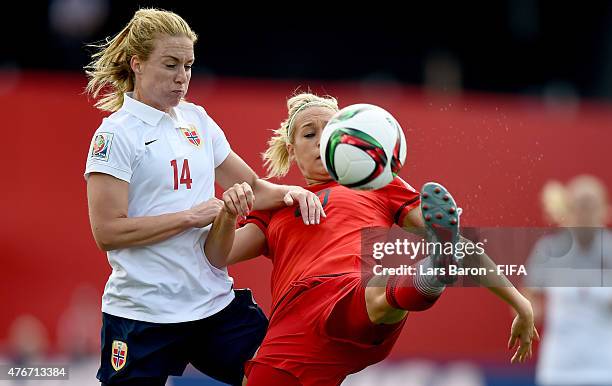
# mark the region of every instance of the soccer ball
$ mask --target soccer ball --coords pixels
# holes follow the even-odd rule
[[[329,174],[340,184],[350,188],[365,190],[373,190],[383,188],[396,177],[406,159],[406,142],[404,134],[400,126],[393,116],[385,110],[377,106],[368,104],[354,104],[346,107],[336,113],[329,121],[323,131],[320,144],[321,159]]]

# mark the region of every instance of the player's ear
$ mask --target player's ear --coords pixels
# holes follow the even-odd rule
[[[131,57],[130,62],[130,66],[132,70],[135,74],[141,74],[141,69],[142,63],[140,59],[139,59],[137,55],[135,55]]]
[[[295,148],[293,144],[289,143],[285,145],[288,152],[290,161],[291,160],[293,160],[295,155]]]

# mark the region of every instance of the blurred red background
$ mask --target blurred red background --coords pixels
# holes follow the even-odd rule
[[[193,79],[188,99],[203,106],[224,130],[233,149],[247,161],[260,175],[264,174],[260,154],[264,151],[271,132],[286,115],[286,98],[298,87],[338,97],[341,106],[361,102],[377,104],[393,113],[405,130],[408,143],[408,158],[400,175],[418,189],[426,181],[436,180],[448,187],[464,210],[463,226],[543,226],[538,192],[546,180],[554,178],[564,181],[577,174],[590,173],[602,178],[610,190],[612,183],[610,145],[612,141],[612,110],[609,104],[548,102],[532,98],[476,94],[439,96],[408,87],[326,82],[324,88],[321,84],[233,79],[217,80]],[[79,75],[18,73],[0,75],[0,103],[3,113],[3,139],[0,143],[0,158],[4,167],[0,200],[2,211],[0,226],[0,342],[6,340],[10,323],[18,315],[29,312],[46,325],[55,340],[58,320],[76,288],[83,284],[91,283],[101,294],[110,270],[104,253],[96,249],[88,222],[85,180],[82,176],[91,136],[104,116],[83,93],[85,78]],[[392,356],[415,356],[439,359],[465,358],[479,360],[508,361],[511,354],[505,349],[512,316],[509,309],[484,289],[475,288],[449,289],[436,306],[425,313],[411,315]],[[266,259],[261,258],[230,268],[238,287],[252,287],[259,303],[268,311],[270,306],[269,277],[271,266]],[[297,171],[293,171],[282,183],[301,184]]]

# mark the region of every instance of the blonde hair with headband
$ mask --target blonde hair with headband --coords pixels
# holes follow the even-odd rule
[[[263,154],[264,163],[267,169],[268,177],[281,177],[286,175],[290,169],[291,161],[287,148],[287,144],[294,142],[294,129],[293,127],[296,116],[301,112],[311,107],[326,107],[334,111],[338,111],[338,104],[336,99],[329,96],[323,98],[311,93],[302,93],[294,96],[287,101],[288,117],[282,121],[278,129],[273,130],[274,134],[268,142],[268,148]]]

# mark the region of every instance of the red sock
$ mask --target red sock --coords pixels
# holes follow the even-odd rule
[[[441,294],[444,287],[431,287],[423,284],[418,275],[390,276],[386,286],[386,297],[387,301],[392,307],[409,311],[422,311],[431,307],[437,300]]]
[[[301,384],[298,379],[288,372],[260,363],[253,363],[247,379],[247,386],[269,386],[273,385],[294,386],[300,386]]]

